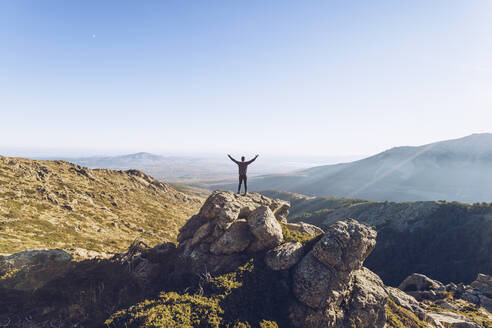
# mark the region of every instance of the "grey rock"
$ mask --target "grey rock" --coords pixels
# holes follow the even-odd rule
[[[215,220],[220,227],[226,230],[232,222],[239,218],[246,218],[256,209],[261,206],[267,206],[277,215],[279,220],[284,220],[288,214],[290,204],[285,201],[277,199],[271,199],[256,193],[250,193],[246,196],[240,195],[226,191],[215,191],[205,202],[200,211],[200,215],[209,220]]]
[[[471,283],[471,287],[472,287],[478,290],[483,294],[490,295],[491,298],[492,296],[492,277],[484,274],[479,273],[476,280]]]
[[[230,223],[234,221],[238,218],[241,211],[241,204],[237,202],[234,194],[229,192],[214,192],[206,201],[198,214],[206,219],[210,220],[214,219],[217,225],[224,229],[226,229]]]
[[[199,215],[194,215],[181,227],[178,234],[177,239],[178,242],[181,243],[190,238],[192,238],[196,230],[202,226],[203,224],[207,223],[206,219]]]
[[[277,200],[275,201],[278,201],[273,204],[277,207],[276,209],[272,209],[277,220],[282,223],[286,224],[287,222],[287,217],[289,213],[290,207],[290,203],[286,201]]]
[[[492,298],[490,298],[484,295],[479,295],[479,304],[483,307],[488,311],[492,313]]]
[[[368,226],[359,223],[355,220],[349,219],[344,221],[340,221],[330,226],[324,235],[320,240],[313,248],[313,253],[316,258],[325,264],[333,267],[338,270],[349,271],[360,269],[365,258],[371,253],[375,246],[376,242],[376,231]]]
[[[437,290],[444,286],[441,282],[434,280],[422,274],[415,273],[404,279],[404,280],[399,286],[398,288],[406,292],[423,291],[430,291]]]
[[[293,291],[299,301],[308,306],[315,309],[321,309],[331,304],[335,305],[339,305],[344,297],[349,294],[348,286],[350,277],[348,272],[338,272],[322,263],[310,251],[301,261],[297,267],[294,276],[294,282]]]
[[[298,263],[304,254],[303,245],[298,242],[288,242],[283,244],[282,244],[267,252],[265,259],[266,264],[273,270],[277,271],[282,270],[286,270]]]
[[[8,256],[4,256],[0,257],[0,274],[3,274],[7,272],[15,269],[19,270],[35,266],[43,265],[43,266],[48,264],[52,265],[56,265],[56,263],[68,262],[72,260],[72,256],[64,250],[58,249],[53,249],[49,250],[43,249],[45,250],[28,250],[19,252]]]
[[[449,312],[439,312],[433,313],[431,312],[427,314],[432,318],[435,323],[441,327],[452,328],[480,328],[481,326],[471,321],[465,317],[455,313]]]
[[[416,314],[419,319],[426,321],[431,321],[427,314],[426,310],[422,307],[420,302],[419,302],[412,296],[404,292],[397,288],[387,286],[385,289],[388,294],[397,305],[402,307]]]
[[[471,292],[465,292],[460,295],[460,298],[470,303],[477,304],[481,303],[480,302],[480,297]]]
[[[231,254],[240,252],[244,250],[249,246],[251,238],[251,234],[249,230],[249,226],[245,220],[238,220],[231,225],[224,233],[224,234],[211,244],[210,252],[216,255],[225,254]]]
[[[259,251],[276,247],[283,241],[283,237],[281,225],[276,219],[271,209],[266,206],[261,206],[253,211],[247,218],[247,222],[250,228],[251,233],[254,235],[255,239],[252,243],[249,248],[250,251]]]
[[[30,250],[24,251],[7,256],[0,256],[0,276],[13,271],[14,270],[23,277],[22,283],[11,283],[8,279],[1,281],[2,287],[26,291],[40,288],[50,281],[62,275],[67,271],[71,264],[72,256],[64,250],[58,249],[52,249],[50,250]]]
[[[382,280],[373,272],[366,268],[363,268],[353,273],[353,285],[348,304],[348,310],[345,311],[344,321],[350,324],[347,326],[366,327],[385,327],[386,315],[385,307],[388,295],[385,290]]]
[[[385,324],[385,306],[387,299],[387,294],[380,278],[369,270],[361,267],[364,260],[374,248],[376,233],[373,229],[354,220],[340,221],[329,227],[323,236],[299,263],[296,267],[293,278],[293,292],[299,302],[291,306],[290,319],[295,327],[311,328],[318,327],[367,327],[382,328]]]
[[[214,228],[213,224],[211,222],[207,222],[197,229],[193,235],[193,237],[191,243],[192,246],[196,245],[199,242],[204,238],[211,234],[213,232]]]

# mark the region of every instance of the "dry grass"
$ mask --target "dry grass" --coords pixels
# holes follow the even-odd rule
[[[28,249],[45,248],[63,248],[75,254],[84,254],[86,250],[107,253],[123,251],[137,237],[151,245],[167,241],[174,241],[178,230],[187,218],[198,211],[203,201],[201,197],[188,195],[139,171],[117,171],[101,169],[92,170],[61,161],[40,161],[0,156],[0,254],[8,254]]]

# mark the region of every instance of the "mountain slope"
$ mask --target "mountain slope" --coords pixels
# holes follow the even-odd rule
[[[0,157],[0,253],[6,254],[34,248],[63,248],[76,255],[85,254],[86,250],[100,252],[116,252],[124,250],[137,236],[149,244],[175,240],[177,232],[186,218],[197,211],[203,200],[198,197],[192,197],[178,191],[168,184],[162,183],[137,170],[122,171],[102,170],[93,170],[62,161],[41,161],[16,158]]]
[[[492,134],[475,134],[464,138],[434,143],[417,147],[397,147],[365,159],[349,163],[316,167],[290,175],[271,175],[250,179],[250,190],[281,190],[316,196],[325,196],[358,198],[395,201],[444,200],[467,202],[492,201]]]
[[[402,290],[385,286],[378,276],[362,265],[376,244],[376,230],[351,219],[340,221],[332,225],[324,232],[308,224],[290,224],[283,222],[289,206],[286,202],[251,193],[247,197],[221,191],[211,194],[198,213],[190,218],[179,231],[179,244],[167,243],[150,248],[134,243],[124,254],[116,254],[112,259],[73,261],[59,250],[31,253],[31,258],[17,254],[0,261],[0,327],[176,327],[231,328],[250,327],[273,328],[313,328],[324,327],[393,328],[492,327],[490,291],[492,287],[492,277],[481,275],[469,286],[446,285],[421,275],[413,275],[405,279]]]
[[[480,273],[492,274],[492,204],[484,203],[471,205],[454,202],[382,202],[353,199],[340,199],[325,197],[312,198],[290,193],[270,191],[261,193],[269,197],[275,197],[291,202],[291,213],[288,218],[289,222],[302,221],[316,225],[324,229],[340,219],[353,218],[375,227],[378,232],[376,248],[366,261],[367,267],[375,272],[389,285],[397,285],[407,276],[415,272],[423,273],[444,282],[471,282]]]

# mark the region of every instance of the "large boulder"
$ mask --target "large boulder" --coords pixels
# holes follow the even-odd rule
[[[20,290],[34,290],[43,286],[53,279],[63,275],[67,271],[71,264],[72,256],[64,250],[58,249],[50,250],[30,250],[24,251],[7,256],[0,256],[0,283],[0,287],[10,288]]]
[[[199,271],[203,269],[212,272],[226,271],[232,267],[232,263],[237,263],[239,258],[248,257],[244,254],[250,252],[267,251],[281,244],[283,240],[282,228],[279,221],[285,220],[290,204],[284,201],[269,198],[252,192],[246,196],[226,191],[215,191],[207,199],[197,215],[192,216],[180,230],[178,237],[179,247],[182,251],[182,255],[192,260],[193,270]]]
[[[246,249],[249,245],[251,241],[251,234],[246,220],[238,220],[231,225],[223,234],[223,235],[211,244],[210,248],[210,252],[216,255],[225,254],[231,254],[240,252]]]
[[[363,327],[384,327],[385,321],[385,306],[387,298],[383,283],[379,277],[367,269],[362,269],[362,263],[375,247],[376,232],[371,228],[352,219],[340,221],[329,227],[324,235],[305,256],[296,267],[293,279],[293,290],[296,297],[299,302],[292,306],[290,318],[295,327],[309,328],[313,327],[346,327],[350,326]]]
[[[302,257],[304,253],[303,245],[298,242],[287,242],[282,244],[267,252],[265,256],[265,262],[271,269],[276,271],[285,270],[289,269],[299,262]]]
[[[476,279],[476,280],[471,283],[471,287],[480,291],[481,293],[489,296],[492,297],[492,277],[484,274],[479,273]]]
[[[431,327],[467,327],[472,328],[476,327],[489,326],[491,322],[492,299],[488,298],[486,292],[489,283],[492,279],[488,275],[479,274],[476,280],[471,285],[466,285],[462,283],[457,284],[451,283],[444,286],[441,282],[432,279],[422,274],[414,273],[408,277],[400,284],[399,289],[388,287],[386,289],[394,302],[405,309],[410,311],[418,316],[418,318],[426,322],[431,323]],[[466,312],[467,316],[463,316]]]
[[[459,314],[446,311],[447,312],[434,312],[428,313],[429,317],[433,320],[437,327],[454,328],[479,328],[484,327],[472,321],[464,316]]]
[[[227,228],[228,224],[239,218],[247,218],[254,210],[260,206],[268,206],[276,216],[277,220],[282,221],[286,219],[291,205],[285,201],[277,199],[271,199],[259,194],[253,193],[246,195],[235,194],[235,193],[224,191],[215,191],[205,202],[200,211],[199,215],[207,219],[215,219],[221,228]]]
[[[200,228],[202,226],[207,222],[205,218],[199,215],[195,215],[188,219],[188,220],[179,231],[177,238],[177,242],[181,243],[188,239],[193,237],[196,230]]]
[[[254,193],[250,193],[246,196],[227,191],[214,191],[207,199],[197,215],[191,217],[180,230],[177,239],[180,244],[193,237],[196,231],[206,223],[211,222],[213,226],[217,226],[223,232],[235,221],[239,219],[245,219],[254,211],[259,207],[264,206],[268,207],[273,213],[275,217],[278,221],[285,221],[290,205],[288,202],[277,199],[271,199],[259,194]]]
[[[441,282],[434,280],[422,274],[414,273],[406,278],[399,286],[398,288],[406,292],[419,292],[424,291],[437,290],[444,286]]]
[[[388,296],[382,281],[377,275],[368,269],[363,267],[352,274],[354,278],[352,292],[348,304],[348,311],[346,311],[344,321],[349,323],[349,326],[362,327],[384,327],[386,320],[385,304],[386,304]]]
[[[330,226],[325,234],[317,244],[313,247],[313,255],[320,261],[326,265],[342,271],[350,271],[360,269],[364,260],[372,251],[376,244],[376,231],[363,224],[359,224],[356,220],[349,219],[345,221],[340,221]]]
[[[314,256],[310,251],[301,261],[295,270],[294,281],[294,293],[300,302],[312,308],[321,309],[331,304],[340,304],[344,297],[348,295],[349,274],[346,272],[338,272],[332,268],[328,267],[322,263]]]
[[[468,296],[469,299],[473,299],[475,304],[479,305],[483,307],[492,313],[492,278],[491,276],[479,273],[476,280],[472,282],[470,288],[468,289],[462,294],[462,298],[465,299],[463,296]]]
[[[190,243],[192,247],[201,241],[213,232],[214,228],[213,224],[211,222],[207,222],[201,226],[197,229],[193,235],[193,237]]]
[[[255,239],[250,246],[248,250],[255,251],[259,251],[272,248],[278,246],[283,240],[282,227],[275,217],[271,209],[266,206],[261,206],[256,209],[248,216],[247,220],[251,233],[254,235]]]

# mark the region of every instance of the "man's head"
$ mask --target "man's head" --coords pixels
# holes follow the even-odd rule
[[[242,155],[241,159],[244,163],[245,160],[245,157],[243,156]]]

